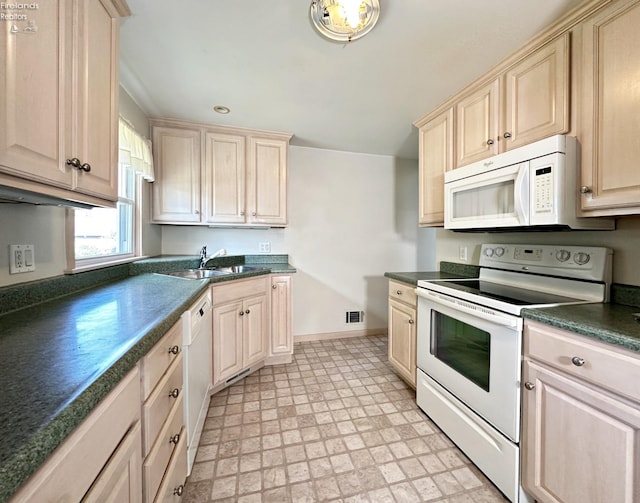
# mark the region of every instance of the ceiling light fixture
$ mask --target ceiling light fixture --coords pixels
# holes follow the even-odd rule
[[[329,39],[342,42],[350,42],[364,36],[374,27],[378,20],[380,11],[379,0],[312,0],[310,10],[310,15],[313,25],[320,34]]]
[[[214,111],[221,114],[227,114],[230,112],[230,108],[221,105],[217,105],[213,107],[213,109]]]

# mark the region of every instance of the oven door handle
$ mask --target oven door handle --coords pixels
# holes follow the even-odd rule
[[[492,310],[466,301],[443,295],[418,287],[415,291],[418,296],[438,304],[450,307],[464,313],[489,322],[512,328],[517,329],[520,319],[494,314]]]

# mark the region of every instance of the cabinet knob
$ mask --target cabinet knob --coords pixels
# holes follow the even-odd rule
[[[398,295],[402,295],[402,291],[401,290],[397,290],[396,293]]]
[[[184,491],[184,485],[182,484],[175,488],[173,494],[181,497]]]
[[[244,210],[243,212],[242,210],[240,213],[241,216],[244,216],[245,214]]]
[[[245,314],[248,314],[246,315],[250,314],[250,310],[248,308],[246,311],[245,309]]]
[[[180,352],[180,349],[178,345],[174,345],[167,351],[171,354],[176,355]]]
[[[277,285],[275,284],[273,285],[272,286],[272,287],[274,290],[277,289]]]
[[[82,165],[81,161],[77,158],[73,157],[75,158],[67,159],[66,161],[66,165],[72,166],[78,169],[80,169],[81,165]]]
[[[494,144],[494,140],[492,139],[488,139],[486,142],[487,146],[488,144],[489,146]]]
[[[530,391],[534,389],[535,388],[535,384],[530,382],[525,382],[524,385],[526,389]]]
[[[574,356],[571,360],[572,363],[576,366],[580,367],[584,365],[585,364],[585,360],[584,359],[577,356]]]
[[[78,168],[81,170],[87,172],[87,173],[91,171],[91,165],[88,163],[84,163]]]
[[[244,314],[244,311],[241,310],[239,313],[240,316],[244,316],[245,312]]]
[[[197,214],[195,215],[199,214],[199,210],[195,209],[197,210],[194,210],[194,214]]]
[[[592,191],[591,187],[586,186],[582,186],[580,189],[580,193],[583,194],[588,194],[592,192]]]
[[[175,388],[169,393],[169,397],[173,398],[177,398],[179,396],[180,392],[179,388]]]
[[[409,319],[408,323],[412,325],[413,324],[415,323],[413,319]]]
[[[180,434],[179,433],[170,437],[169,443],[177,444],[179,442],[180,438]]]
[[[509,132],[505,132],[503,135],[504,138],[507,139],[511,138],[512,136],[513,135]]]
[[[257,216],[257,212],[255,211],[253,211],[252,214],[252,216]]]

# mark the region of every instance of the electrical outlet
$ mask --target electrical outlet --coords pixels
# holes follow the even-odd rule
[[[10,274],[14,274],[35,271],[34,246],[32,245],[9,245],[9,258]]]
[[[271,251],[271,247],[270,242],[260,242],[259,245],[259,252],[262,253],[270,253]]]
[[[465,246],[460,246],[459,249],[459,259],[466,262],[468,259],[467,247]]]

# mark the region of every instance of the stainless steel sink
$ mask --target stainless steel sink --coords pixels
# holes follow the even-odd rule
[[[235,265],[232,266],[217,267],[211,270],[215,271],[219,271],[228,274],[233,274],[249,272],[260,271],[266,270],[266,268],[253,266],[243,265]]]
[[[205,279],[220,276],[258,271],[263,271],[267,270],[266,268],[253,266],[241,265],[236,265],[232,266],[218,267],[210,269],[190,269],[174,271],[169,271],[158,273],[160,274],[169,275],[189,279]]]
[[[225,275],[230,273],[214,269],[187,269],[185,270],[173,271],[161,272],[160,274],[168,275],[190,279],[205,279],[217,276]]]

